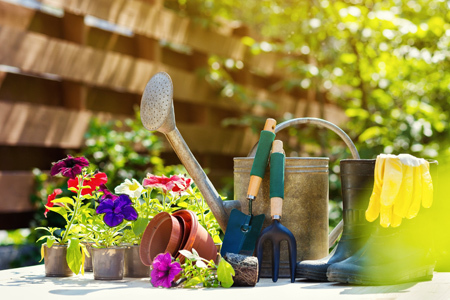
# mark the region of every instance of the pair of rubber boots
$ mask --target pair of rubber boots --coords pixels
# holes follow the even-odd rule
[[[373,188],[375,160],[342,160],[340,164],[343,205],[343,219],[344,225],[343,232],[338,244],[327,257],[317,260],[306,260],[297,263],[296,278],[305,278],[316,281],[329,281],[362,285],[387,285],[405,282],[431,280],[436,260],[432,252],[432,241],[426,225],[429,220],[426,215],[426,209],[422,209],[418,216],[410,220],[405,220],[398,228],[384,228],[379,225],[379,219],[371,223],[365,220],[365,214]]]

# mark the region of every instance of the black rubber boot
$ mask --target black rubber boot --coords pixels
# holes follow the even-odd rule
[[[432,279],[434,269],[436,261],[433,251],[433,244],[427,226],[423,227],[419,220],[420,216],[416,216],[417,220],[413,219],[409,220],[403,220],[402,224],[396,228],[384,228],[379,225],[368,240],[364,247],[352,256],[342,262],[333,264],[328,268],[327,275],[329,281],[362,285],[387,285],[418,281],[424,281]]]
[[[371,234],[374,225],[365,220],[365,214],[373,188],[374,180],[375,159],[359,159],[357,160],[351,159],[340,161],[341,180],[343,203],[343,214],[344,226],[342,235],[338,244],[330,254],[324,258],[317,260],[306,260],[297,263],[296,274],[296,278],[305,278],[317,281],[328,281],[327,276],[327,269],[332,264],[340,262],[351,256],[361,249]]]
[[[383,228],[379,223],[379,219],[374,221],[376,228],[364,246],[352,256],[341,262],[333,264],[328,268],[327,275],[329,281],[362,285],[389,285],[407,282],[425,281],[432,279],[436,261],[434,238],[435,225],[439,216],[436,212],[442,199],[436,198],[437,182],[437,162],[430,166],[434,189],[434,202],[431,208],[421,208],[417,216],[411,219],[404,219],[399,227],[393,228]]]

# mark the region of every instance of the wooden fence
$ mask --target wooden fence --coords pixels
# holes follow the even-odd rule
[[[0,228],[26,226],[25,221],[34,210],[29,200],[33,183],[32,168],[48,169],[51,162],[63,157],[66,149],[77,149],[82,146],[84,133],[91,117],[101,115],[110,118],[132,116],[134,106],[139,104],[144,87],[153,74],[160,71],[169,72],[174,84],[174,104],[178,128],[201,165],[210,169],[213,183],[225,175],[232,175],[232,157],[246,155],[258,138],[250,129],[221,127],[223,118],[238,117],[245,113],[278,118],[287,112],[296,117],[319,117],[319,104],[315,101],[314,93],[292,94],[281,91],[274,93],[266,88],[287,75],[276,66],[281,54],[270,52],[256,56],[250,55],[249,49],[241,41],[240,31],[229,27],[219,31],[205,29],[191,20],[163,7],[161,1],[115,0],[38,0],[32,1],[0,0],[0,190]],[[244,68],[233,74],[238,82],[246,86],[259,101],[275,99],[277,110],[254,108],[220,97],[215,89],[196,73],[197,69],[208,67],[208,58],[211,54],[244,62]],[[343,119],[343,113],[333,104],[328,103],[321,108],[326,119],[339,124]],[[178,163],[169,147],[164,154],[173,163]],[[308,105],[308,116],[303,112]],[[103,28],[100,24],[107,24],[109,28]]]

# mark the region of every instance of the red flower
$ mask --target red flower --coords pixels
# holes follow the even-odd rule
[[[148,173],[147,178],[146,177],[143,181],[143,186],[146,187],[156,188],[160,188],[165,192],[166,192],[172,189],[174,185],[173,181],[169,178],[163,175],[161,176],[156,176]]]
[[[175,186],[172,188],[172,192],[180,193],[186,190],[190,187],[191,181],[191,179],[190,178],[186,178],[175,175],[174,175],[169,178],[174,182]]]
[[[182,192],[189,188],[191,183],[191,179],[182,177],[184,176],[173,175],[169,178],[163,175],[161,176],[156,176],[148,173],[147,177],[143,181],[143,186],[149,188],[147,187],[156,188],[161,188],[165,192],[170,191],[178,193]]]
[[[83,186],[89,186],[89,188],[85,188],[81,190],[81,195],[85,195],[87,194],[92,195],[92,192],[96,190],[97,187],[99,187],[107,182],[107,176],[104,172],[99,172],[94,175],[94,176],[89,178],[85,178],[83,182]],[[68,180],[68,187],[70,188],[74,188],[79,189],[79,185],[78,176],[77,178]]]
[[[62,193],[62,190],[60,189],[55,189],[52,194],[48,195],[46,207],[45,213],[44,211],[44,215],[47,219],[47,214],[49,211],[49,209],[47,207],[53,207],[55,203],[51,201],[53,200],[57,197],[56,196]]]

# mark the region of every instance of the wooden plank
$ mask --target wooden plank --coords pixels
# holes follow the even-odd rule
[[[4,76],[3,85],[0,81],[0,99],[4,100],[8,100],[12,102],[24,102],[54,106],[61,106],[62,102],[62,94],[61,85],[59,81],[45,79],[33,76],[29,76],[13,73],[8,73],[8,76]]]
[[[49,38],[40,34],[26,32],[12,28],[0,26],[0,64],[17,67],[27,72],[41,74],[54,74],[71,81],[78,81],[104,88],[116,89],[135,94],[141,94],[145,86],[152,75],[159,71],[167,71],[171,76],[175,87],[174,96],[177,100],[242,111],[246,109],[246,105],[224,99],[218,98],[216,92],[204,81],[191,72],[141,59],[117,53],[98,50],[57,39]],[[261,89],[256,92],[269,99],[277,99],[277,95],[270,95],[265,89]],[[263,116],[266,110],[257,107],[252,113]]]
[[[249,55],[247,46],[243,45],[239,38],[220,33],[220,29],[216,31],[208,30],[194,23],[190,19],[180,16],[174,11],[161,7],[160,3],[154,4],[152,0],[148,2],[136,0],[132,1],[128,0],[73,0],[69,1],[59,0],[41,0],[42,3],[65,9],[65,15],[62,22],[65,30],[65,22],[75,16],[83,17],[90,15],[130,29],[136,34],[152,39],[163,39],[175,43],[185,45],[205,54],[214,54],[239,60],[245,60],[247,64],[251,66],[254,71],[267,75],[276,74],[282,76],[283,72],[275,65],[282,55],[273,52],[263,53],[257,56]],[[16,5],[7,3],[4,8],[0,7],[0,12],[9,17],[0,19],[0,24],[11,26],[26,29],[34,14],[34,10]],[[42,12],[36,12],[39,16],[34,19],[34,31],[44,32],[39,23],[48,23],[51,19],[58,20],[55,16],[46,17]],[[52,28],[59,31],[60,26],[46,26],[47,31]],[[60,32],[56,30],[51,36],[59,36]],[[13,11],[17,17],[13,18],[9,11]],[[116,34],[115,38],[125,38]],[[76,29],[77,25],[70,28]],[[15,20],[23,20],[18,22]]]
[[[34,10],[17,5],[2,1],[0,1],[0,25],[12,27],[19,29],[26,30],[29,26],[36,12]]]
[[[80,111],[23,103],[13,103],[0,101],[0,145],[72,148],[80,148],[83,144],[83,136],[88,126],[90,120],[94,115],[99,116],[105,115],[88,111]],[[183,134],[183,136],[193,151],[200,153],[207,153],[227,155],[246,155],[258,138],[249,129],[233,128],[226,128],[207,126],[201,123],[193,124],[178,122],[177,126]],[[123,118],[123,115],[114,115],[118,118]],[[166,151],[172,151],[170,147]]]
[[[11,103],[0,101],[0,144],[9,145],[43,146],[50,147],[73,148],[78,148],[82,145],[83,137],[93,113],[86,111],[74,111],[53,107],[23,103]]]
[[[160,39],[164,39],[173,43],[184,44],[202,52],[213,54],[221,55],[239,60],[243,60],[247,47],[240,42],[240,39],[219,34],[210,30],[204,29],[199,25],[194,23],[189,19],[184,17],[180,17],[176,12],[163,8],[159,5],[154,5],[140,1],[132,0],[40,0],[40,2],[62,8],[74,14],[89,15],[129,28],[135,32],[153,38]]]
[[[0,213],[17,213],[31,211],[36,209],[36,206],[31,203],[30,196],[33,192],[34,176],[31,171],[0,171],[0,189],[2,192],[0,195]]]
[[[50,169],[51,163],[63,158],[67,155],[67,150],[62,148],[48,147],[36,147],[13,145],[10,146],[6,145],[0,145],[0,157],[7,158],[7,159],[0,159],[0,170],[5,171],[24,170],[28,171],[37,168],[44,170]]]

